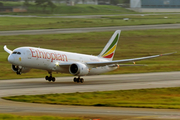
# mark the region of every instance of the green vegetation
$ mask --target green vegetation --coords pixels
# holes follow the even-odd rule
[[[30,35],[8,36],[0,36],[0,48],[4,48],[2,47],[6,44],[8,48],[13,50],[18,47],[25,46],[31,46],[44,48],[60,50],[87,54],[98,55],[104,47],[113,33],[114,31],[109,32],[99,32],[83,33],[63,34],[41,35]],[[159,54],[177,51],[180,51],[180,43],[179,38],[180,40],[179,32],[180,34],[180,29],[174,29],[170,30],[146,30],[126,31],[122,31],[114,59],[116,60],[119,59],[133,58],[146,56]],[[169,56],[165,56],[153,59],[135,62],[138,64],[145,64],[149,66],[124,67],[120,67],[120,68],[112,72],[106,73],[107,74],[111,74],[134,73],[152,72],[175,71],[180,71],[180,58],[179,52]],[[11,64],[7,62],[8,53],[7,53],[2,49],[0,49],[0,79],[8,79],[25,78],[29,78],[44,77],[48,72],[41,70],[33,70],[27,73],[20,75],[16,75],[11,69]],[[53,76],[67,76],[67,74],[58,74],[54,73]]]
[[[3,120],[84,120],[80,118],[75,118],[65,117],[67,118],[61,117],[57,117],[53,116],[55,117],[51,116],[23,116],[8,114],[0,114],[0,119]]]
[[[78,93],[58,94],[36,95],[29,96],[27,95],[9,97],[5,97],[4,99],[18,101],[25,102],[38,103],[49,104],[70,105],[74,105],[93,106],[97,106],[118,107],[130,107],[149,108],[178,109],[180,108],[180,94],[179,96],[180,88],[178,87],[176,88],[163,88],[151,89],[131,90],[112,91],[102,92],[82,93]]]
[[[68,28],[74,28],[93,27],[99,27],[116,26],[120,26],[139,25],[143,25],[162,24],[171,24],[180,23],[180,16],[174,15],[166,15],[168,16],[160,15],[156,15],[142,16],[139,15],[135,16],[126,16],[126,17],[131,19],[128,21],[123,20],[124,16],[105,17],[99,18],[91,18],[87,19],[87,18],[82,19],[78,18],[50,18],[26,17],[14,17],[12,20],[12,17],[0,17],[0,31],[13,30],[23,30],[42,29],[49,29]],[[169,18],[164,18],[164,17],[168,17]]]
[[[26,13],[8,13],[9,14],[26,14],[24,15],[32,14],[30,15],[35,14],[33,15],[40,14],[45,15],[45,14],[49,15],[50,14],[60,14],[77,15],[82,15],[87,14],[85,15],[92,14],[127,14],[136,13],[136,12],[123,8],[117,6],[107,5],[93,5],[81,4],[77,4],[74,6],[69,6],[62,4],[58,4],[58,3],[52,6],[49,6],[45,7],[42,5],[37,5],[33,2],[34,3],[30,2],[28,6],[26,6],[28,10],[28,12]],[[3,6],[20,6],[24,5],[24,2],[1,2],[5,5]],[[4,13],[4,14],[8,14],[6,13]]]

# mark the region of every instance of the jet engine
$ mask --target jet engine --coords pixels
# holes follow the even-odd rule
[[[69,68],[69,72],[74,75],[81,76],[87,75],[89,73],[89,69],[85,64],[81,63],[73,63]]]
[[[12,70],[15,72],[17,72],[19,69],[21,73],[26,73],[30,71],[30,68],[26,68],[21,66],[12,65]]]

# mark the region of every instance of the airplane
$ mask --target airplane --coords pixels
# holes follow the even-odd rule
[[[52,72],[69,73],[73,75],[79,77],[74,77],[73,81],[79,83],[79,82],[83,84],[84,80],[81,76],[92,75],[98,75],[107,72],[112,71],[118,68],[120,64],[128,62],[133,62],[147,59],[154,58],[175,53],[176,52],[163,54],[144,57],[130,59],[114,60],[113,62],[113,59],[118,42],[120,36],[121,30],[116,30],[104,48],[100,53],[98,56],[89,55],[76,53],[61,51],[47,49],[32,47],[21,47],[17,48],[12,51],[5,45],[4,48],[5,51],[10,54],[8,57],[8,62],[12,64],[12,70],[18,74],[16,75],[20,75],[22,73],[26,73],[30,71],[30,69],[40,69],[48,71],[49,76],[47,76],[44,78],[50,82],[55,82],[55,77],[52,76]]]

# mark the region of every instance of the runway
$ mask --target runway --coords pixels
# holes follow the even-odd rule
[[[45,78],[26,79],[4,80],[0,80],[0,97],[8,96],[21,95],[47,94],[56,93],[61,93],[84,92],[100,91],[119,90],[135,89],[148,88],[176,87],[180,87],[180,72],[164,72],[160,73],[154,73],[132,74],[110,75],[88,76],[84,76],[85,82],[84,84],[78,83],[73,83],[72,81],[73,77],[58,77],[55,83],[48,82],[43,79]],[[139,116],[154,118],[166,119],[169,118],[169,119],[173,118],[180,119],[180,110],[174,110],[164,109],[166,110],[150,109],[125,108],[103,107],[91,107],[73,106],[53,105],[49,105],[26,103],[8,101],[0,99],[0,113],[39,113],[44,115],[51,114],[65,115],[64,114],[82,115],[82,114],[94,116],[94,115],[105,116],[107,115],[112,116]],[[57,29],[35,30],[0,31],[0,36],[15,35],[25,35],[48,34],[73,33],[91,32],[106,31],[113,31],[118,29],[125,30],[134,30],[157,29],[176,29],[180,28],[180,24],[166,24],[162,25],[149,25],[127,26],[106,27],[84,28],[77,28]]]
[[[54,34],[71,33],[78,33],[89,32],[93,32],[110,31],[114,31],[119,29],[124,31],[129,30],[140,30],[157,29],[178,29],[180,28],[180,24],[160,24],[158,25],[142,25],[126,26],[122,26],[106,27],[98,27],[82,28],[74,28],[58,29],[50,29],[34,30],[24,30],[8,31],[0,31],[0,36],[18,35],[30,35],[47,34]]]
[[[0,82],[0,97],[7,96],[19,95],[36,94],[60,93],[84,92],[100,91],[119,90],[150,88],[175,87],[180,87],[180,72],[161,72],[159,73],[152,73],[132,74],[110,75],[88,76],[84,77],[86,83],[73,83],[72,80],[73,77],[59,77],[55,83],[45,81],[43,78],[31,79],[2,80]],[[101,107],[84,107],[74,106],[52,105],[45,105],[39,104],[23,103],[17,102],[7,101],[0,99],[0,113],[6,113],[29,112],[42,113],[46,114],[50,113],[57,114],[74,114],[79,115],[83,114],[94,115],[111,115],[120,116],[124,115],[133,116],[139,116],[164,117],[162,116],[170,117],[175,116],[180,118],[180,110],[168,110],[148,109],[126,108]]]

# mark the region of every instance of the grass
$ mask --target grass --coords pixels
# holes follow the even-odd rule
[[[171,24],[180,23],[180,16],[176,15],[167,15],[165,16],[169,18],[164,18],[164,15],[156,15],[142,16],[136,15],[138,16],[125,16],[131,19],[129,21],[125,21],[123,20],[124,16],[108,17],[86,19],[74,18],[50,18],[26,17],[0,17],[0,31],[15,30],[24,30],[43,29],[50,29],[69,28],[76,28],[95,27],[99,27],[116,26],[120,26],[139,25],[143,25],[162,24]]]
[[[61,94],[57,94],[37,95],[30,95],[32,96],[24,95],[20,96],[4,97],[4,99],[10,100],[23,102],[38,103],[48,104],[67,105],[90,106],[96,106],[117,107],[129,107],[144,108],[173,109],[180,109],[180,94],[179,96],[180,88],[178,87],[174,88],[163,88],[149,89],[131,90],[111,91],[101,92],[75,93]]]
[[[56,14],[67,15],[78,15],[99,14],[117,14],[136,13],[136,12],[123,8],[117,6],[109,5],[100,5],[82,4],[77,4],[74,6],[68,6],[64,4],[54,4],[56,5],[53,9],[49,7],[46,7],[46,8],[44,11],[42,7],[38,6],[36,6],[33,2],[29,2],[31,3],[27,6],[26,5],[28,12],[26,13],[5,13],[3,14],[8,14],[25,15],[44,15]],[[23,6],[23,2],[3,2],[4,4],[4,6]]]
[[[104,47],[113,33],[114,31],[109,32],[102,32],[80,33],[67,34],[37,35],[30,35],[8,36],[0,36],[0,48],[4,48],[2,47],[6,44],[8,48],[12,50],[18,47],[25,46],[31,46],[45,48],[65,51],[81,53],[87,54],[98,55]],[[173,29],[171,30],[152,30],[126,31],[122,31],[114,59],[114,60],[130,58],[134,58],[146,56],[159,54],[177,51],[180,51],[180,40],[179,42],[180,37],[179,35],[180,29]],[[179,53],[177,53],[169,56],[165,56],[153,59],[135,62],[138,64],[145,64],[149,66],[124,67],[120,67],[120,68],[114,71],[105,74],[113,74],[136,73],[152,72],[175,71],[180,71],[180,58]],[[11,69],[11,64],[7,62],[8,53],[7,53],[2,49],[0,49],[0,79],[10,79],[25,78],[29,78],[44,77],[48,72],[41,70],[33,70],[27,73],[20,75],[16,75]],[[67,76],[67,74],[58,74],[54,73],[53,76]]]
[[[0,114],[0,119],[3,120],[84,120],[81,118],[74,118],[66,117],[67,118],[63,117],[47,116],[24,116],[9,114]]]

